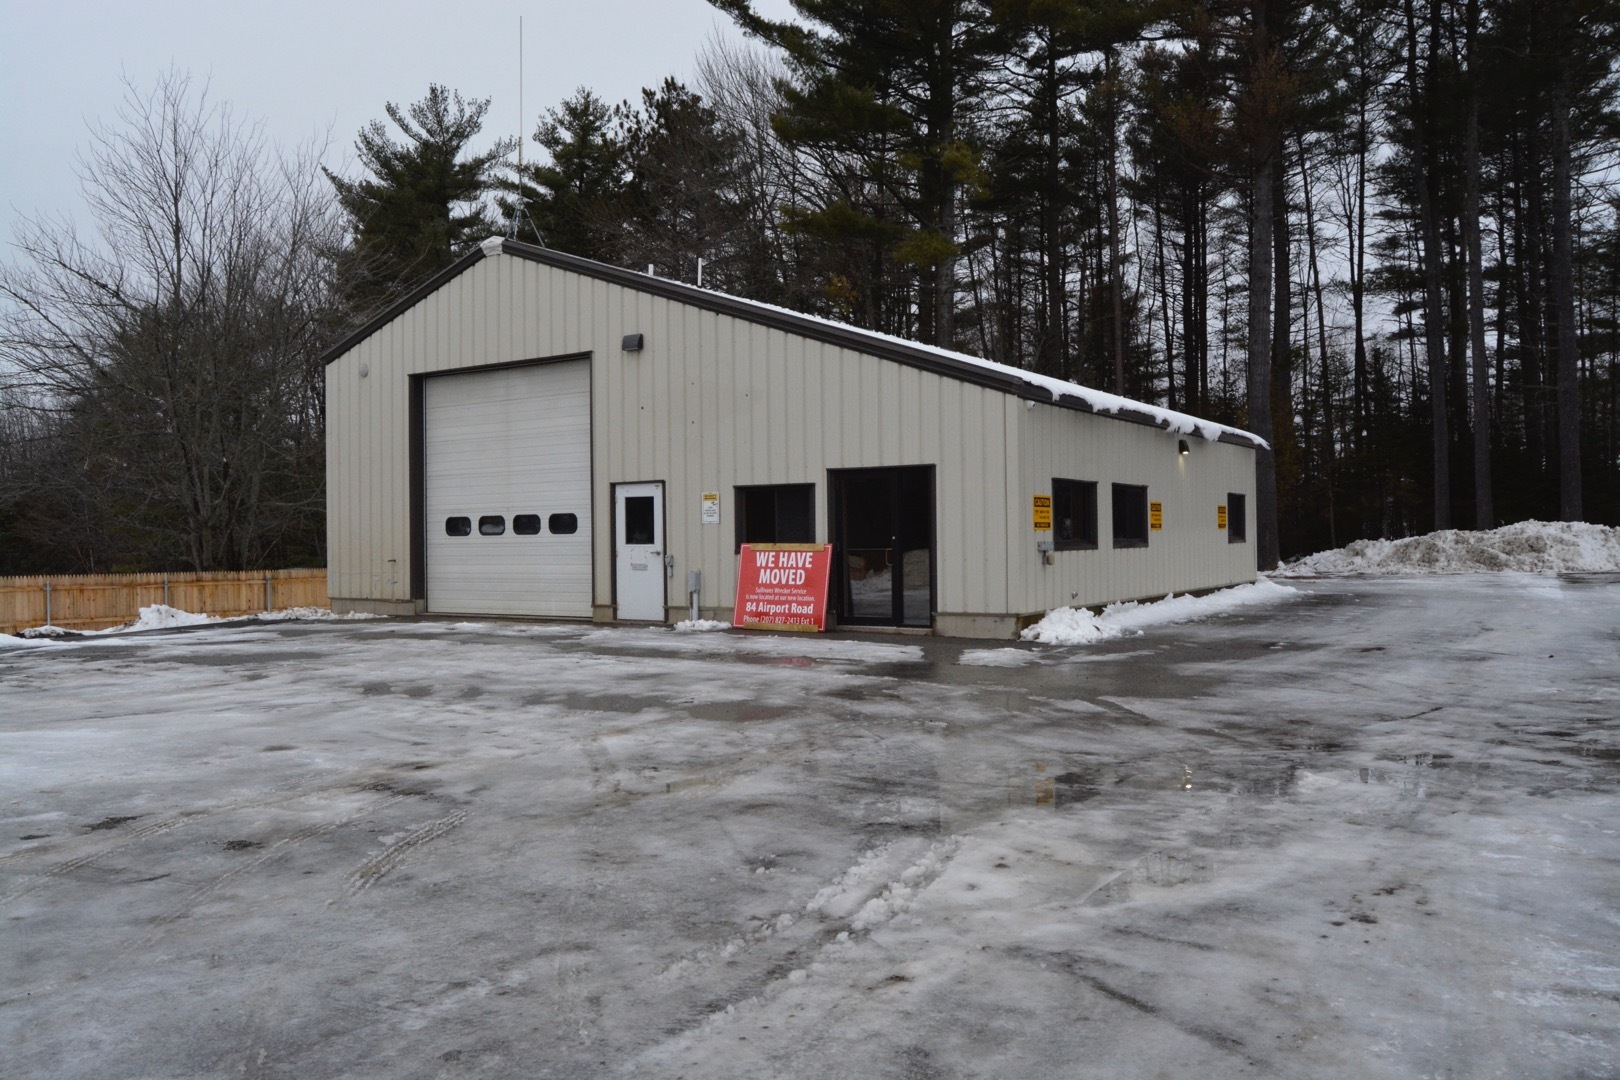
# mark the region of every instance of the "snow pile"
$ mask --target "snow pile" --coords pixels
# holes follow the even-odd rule
[[[732,628],[732,624],[722,621],[701,619],[695,620],[688,619],[677,622],[673,628],[676,632],[688,633],[693,632],[709,632],[727,630]]]
[[[191,626],[224,621],[221,617],[188,612],[161,604],[141,608],[137,619],[132,623],[99,633],[130,632]]]
[[[1287,575],[1313,576],[1351,574],[1385,575],[1496,572],[1560,573],[1565,572],[1620,572],[1620,529],[1590,523],[1525,521],[1488,531],[1445,530],[1421,536],[1392,540],[1361,540],[1340,549],[1310,555],[1286,565],[1280,572]]]
[[[50,624],[21,630],[21,636],[26,639],[60,638],[76,636],[74,631]]]
[[[1242,585],[1201,596],[1167,596],[1162,600],[1145,603],[1132,601],[1107,605],[1099,616],[1083,608],[1061,608],[1052,610],[1039,622],[1023,631],[1021,639],[1051,645],[1079,645],[1108,640],[1152,628],[1215,616],[1246,607],[1292,598],[1298,590],[1262,577],[1252,584]]]

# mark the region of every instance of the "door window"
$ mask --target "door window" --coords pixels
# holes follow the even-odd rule
[[[624,499],[624,533],[623,542],[627,545],[651,545],[656,543],[655,520],[655,499],[651,496],[632,496]]]

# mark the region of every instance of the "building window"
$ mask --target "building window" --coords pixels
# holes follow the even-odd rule
[[[456,516],[445,519],[445,534],[454,537],[462,537],[471,535],[471,521],[469,517],[463,516]]]
[[[1227,497],[1228,517],[1228,537],[1229,543],[1246,543],[1246,496],[1242,493],[1228,493]]]
[[[814,543],[814,484],[765,486],[740,486],[736,488],[736,543],[739,549],[743,543],[757,544]]]
[[[1113,543],[1116,548],[1129,547],[1144,547],[1148,545],[1148,490],[1146,486],[1119,484],[1112,484]]]
[[[1097,548],[1097,482],[1053,478],[1052,482],[1054,547],[1058,550],[1093,549]]]
[[[550,515],[547,522],[549,531],[555,535],[567,535],[576,533],[578,529],[578,520],[576,515],[572,513],[559,513]]]

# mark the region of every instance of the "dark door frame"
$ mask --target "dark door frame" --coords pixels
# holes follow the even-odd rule
[[[620,541],[617,510],[618,492],[621,487],[656,484],[660,487],[659,504],[659,535],[661,542],[659,575],[663,585],[663,609],[667,617],[670,595],[670,588],[667,557],[669,549],[667,532],[668,524],[668,483],[662,479],[652,480],[626,481],[612,482],[609,486],[610,576],[611,581],[610,594],[614,621],[619,621],[618,608],[619,603],[617,570]],[[644,620],[626,620],[639,623]]]
[[[586,351],[553,356],[483,364],[474,364],[433,371],[412,373],[407,376],[407,441],[410,532],[409,573],[411,598],[424,610],[428,602],[426,560],[424,386],[428,379],[463,374],[581,360],[592,361],[592,352]],[[592,499],[595,499],[595,436],[594,421],[589,425],[591,450],[590,461]],[[592,553],[592,597],[593,605],[597,580],[596,547],[593,532]],[[593,362],[591,369],[591,396],[594,409],[595,371]],[[592,505],[593,530],[596,512]]]
[[[837,611],[840,625],[931,628],[936,611],[938,563],[937,554],[938,493],[936,481],[937,471],[933,464],[828,469],[829,530],[834,552],[831,587],[833,608]],[[847,573],[847,533],[844,517],[844,480],[849,477],[871,477],[879,474],[889,474],[891,481],[891,533],[895,538],[896,565],[889,618],[857,617],[850,613],[849,583]],[[929,570],[929,609],[926,623],[907,624],[905,620],[903,554],[898,543],[902,505],[899,491],[900,473],[926,473],[929,496],[928,530]]]

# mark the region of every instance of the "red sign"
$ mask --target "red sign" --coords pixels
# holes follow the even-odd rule
[[[831,545],[813,544],[745,545],[741,549],[733,625],[742,628],[814,632],[825,630],[829,574],[831,565]]]

